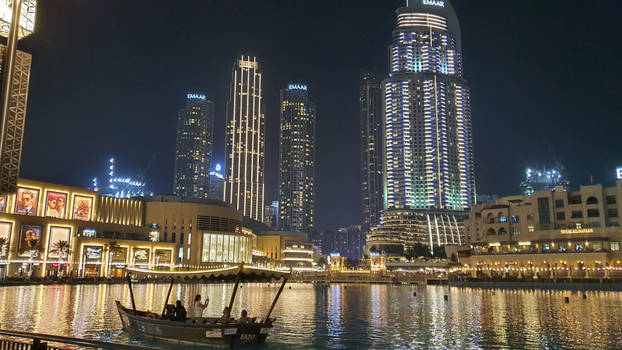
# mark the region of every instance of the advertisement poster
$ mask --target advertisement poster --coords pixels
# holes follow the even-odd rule
[[[48,248],[48,258],[61,258],[61,252],[62,254],[62,258],[66,258],[68,256],[70,235],[71,229],[68,227],[51,226],[49,231]]]
[[[155,252],[156,264],[170,264],[171,262],[171,255],[172,251],[167,249],[156,249]]]
[[[19,248],[20,255],[28,255],[34,257],[39,256],[39,252],[41,245],[41,227],[34,225],[22,225],[21,230]]]
[[[85,246],[84,251],[84,257],[85,263],[90,263],[97,262],[101,261],[102,253],[102,247],[100,246]]]
[[[6,209],[8,205],[8,200],[7,196],[0,196],[0,213],[6,213]]]
[[[45,204],[45,216],[48,216],[56,218],[64,218],[66,209],[67,197],[67,193],[51,192],[47,192]]]
[[[4,259],[8,256],[8,251],[10,242],[10,238],[12,229],[12,223],[6,222],[0,222],[0,243],[2,243],[2,245],[0,245],[0,258],[1,256],[3,260]]]
[[[137,265],[147,265],[149,264],[149,260],[150,250],[148,249],[142,248],[138,248],[134,250],[134,264]]]
[[[39,196],[39,190],[35,189],[28,188],[24,188],[20,187],[17,191],[16,198],[15,213],[23,215],[37,215],[37,207]]]
[[[93,203],[93,198],[89,197],[76,195],[73,202],[73,219],[77,220],[90,221]]]

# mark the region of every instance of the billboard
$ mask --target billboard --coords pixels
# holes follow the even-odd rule
[[[65,258],[68,256],[69,245],[71,229],[70,227],[51,226],[49,230],[48,237],[48,258],[60,258],[62,253],[62,257]]]
[[[7,196],[0,196],[0,213],[6,213],[7,205],[8,207],[8,200]]]
[[[19,187],[16,195],[15,214],[28,215],[37,215],[37,208],[39,196],[39,190],[37,189]]]
[[[74,196],[72,212],[73,213],[72,218],[76,220],[90,221],[91,217],[93,202],[93,198],[85,196],[76,195]]]
[[[134,265],[149,265],[150,249],[146,248],[136,248],[134,251]]]
[[[53,192],[49,191],[46,195],[45,206],[45,211],[44,215],[56,218],[64,218],[66,209],[67,197],[67,193]]]
[[[87,263],[92,263],[99,262],[101,261],[102,253],[103,248],[100,246],[85,246],[84,249],[84,262]]]
[[[0,256],[5,260],[8,255],[8,251],[10,243],[10,239],[12,230],[12,223],[8,222],[0,222],[0,239],[4,240],[4,245],[0,245]]]
[[[21,229],[19,247],[19,251],[20,255],[24,255],[28,256],[37,257],[41,246],[41,227],[34,225],[22,225]]]

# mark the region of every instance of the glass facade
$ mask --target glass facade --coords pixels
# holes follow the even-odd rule
[[[397,9],[398,19],[397,27],[393,33],[393,42],[389,47],[390,74],[383,83],[385,112],[384,116],[386,209],[444,209],[457,211],[466,210],[474,203],[474,183],[471,129],[470,91],[462,75],[461,42],[460,30],[455,13],[447,1],[443,7],[428,5],[424,2],[411,1],[408,6]]]
[[[202,251],[201,262],[237,263],[244,262],[246,263],[251,262],[252,257],[253,237],[244,235],[237,235],[217,233],[203,233]]]

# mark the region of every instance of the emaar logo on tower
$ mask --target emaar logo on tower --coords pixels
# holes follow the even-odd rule
[[[288,90],[302,90],[306,91],[307,90],[307,86],[303,84],[289,84],[288,86]]]
[[[444,0],[422,0],[423,5],[435,6],[440,7],[444,7]]]
[[[205,100],[206,98],[206,96],[202,94],[198,94],[191,93],[187,94],[187,98],[190,99],[198,99]]]

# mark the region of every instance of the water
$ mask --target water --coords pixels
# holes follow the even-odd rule
[[[260,349],[301,349],[320,348],[343,349],[391,348],[440,349],[622,349],[622,292],[588,292],[586,300],[578,293],[554,291],[497,291],[440,287],[417,287],[405,285],[334,285],[291,284],[291,290],[286,287],[273,313],[278,318],[267,344],[256,347]],[[133,338],[121,330],[121,324],[113,302],[117,298],[127,306],[131,305],[128,288],[124,285],[48,286],[0,287],[0,324],[2,328],[121,342],[180,349],[163,343],[147,342]],[[193,296],[199,293],[210,298],[210,304],[204,316],[219,316],[224,306],[228,304],[233,284],[192,285],[174,285],[171,300],[181,299],[188,307]],[[233,315],[237,317],[242,308],[246,308],[251,316],[264,316],[278,289],[278,284],[243,284],[233,309]],[[168,285],[142,284],[134,287],[137,308],[161,312]],[[570,296],[570,303],[565,303],[564,296]]]

